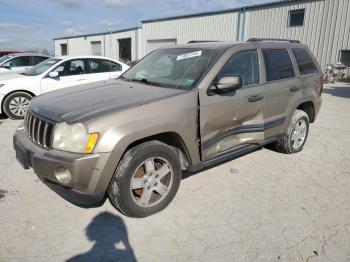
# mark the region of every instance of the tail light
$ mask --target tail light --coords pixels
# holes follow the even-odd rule
[[[322,73],[320,76],[320,95],[321,95],[323,91],[324,81],[324,76]]]

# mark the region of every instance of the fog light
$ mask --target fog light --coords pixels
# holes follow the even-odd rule
[[[55,176],[58,181],[63,184],[67,184],[70,183],[71,179],[71,174],[69,170],[64,167],[60,166],[55,168]]]

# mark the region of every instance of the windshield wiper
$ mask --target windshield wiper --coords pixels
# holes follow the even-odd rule
[[[144,83],[144,84],[157,86],[162,87],[163,87],[165,86],[157,82],[152,82],[148,80],[145,78],[140,79],[134,78],[132,79],[131,80],[131,81],[136,82]]]
[[[130,82],[131,80],[130,79],[123,76],[121,76],[118,78],[115,79],[120,79]]]

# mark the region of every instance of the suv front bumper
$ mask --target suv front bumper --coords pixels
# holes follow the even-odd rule
[[[105,193],[109,182],[113,172],[105,168],[112,153],[88,154],[81,154],[66,152],[54,149],[45,149],[35,144],[27,135],[24,129],[19,128],[14,135],[13,139],[13,143],[17,159],[23,167],[25,169],[33,168],[34,171],[43,182],[62,197],[70,202],[79,206],[93,206],[101,204],[105,198]],[[70,171],[71,177],[71,181],[66,184],[60,183],[56,177],[57,170],[63,168]]]

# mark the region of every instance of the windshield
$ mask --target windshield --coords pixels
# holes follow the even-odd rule
[[[6,56],[2,56],[0,59],[0,63],[1,63],[9,59],[15,57],[12,55],[4,55]]]
[[[157,86],[190,90],[197,84],[203,74],[212,64],[218,54],[217,50],[186,48],[172,48],[170,49],[161,49],[153,52],[127,71],[121,78],[127,81],[134,81]]]
[[[29,69],[22,73],[24,75],[32,76],[36,76],[39,75],[47,70],[60,61],[62,60],[60,59],[55,58],[51,58],[49,59],[44,61]]]

